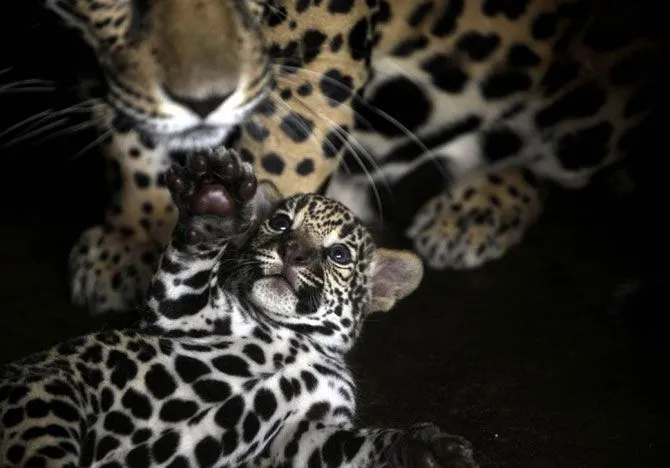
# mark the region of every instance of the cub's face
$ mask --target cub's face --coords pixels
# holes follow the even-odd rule
[[[108,86],[107,100],[121,119],[135,126],[152,139],[166,144],[173,149],[191,149],[215,146],[223,141],[234,125],[243,120],[267,95],[272,77],[271,68],[258,25],[262,12],[254,0],[81,0],[62,1],[46,0],[47,5],[80,31],[97,56]]]
[[[412,253],[376,248],[369,232],[343,204],[319,195],[296,195],[280,203],[261,225],[241,262],[241,270],[247,266],[249,270],[248,298],[270,319],[289,327],[309,330],[325,335],[341,345],[350,346],[359,330],[363,317],[372,312],[389,310],[396,301],[412,292],[419,284],[423,271],[421,261]]]

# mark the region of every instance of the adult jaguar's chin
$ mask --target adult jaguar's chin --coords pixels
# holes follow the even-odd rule
[[[150,117],[136,110],[128,108],[121,100],[110,97],[109,101],[116,124],[120,124],[128,129],[135,128],[145,140],[171,151],[189,151],[209,149],[229,144],[229,140],[235,129],[246,121],[249,117],[267,97],[267,92],[263,91],[245,103],[239,103],[244,98],[237,92],[227,99],[215,110],[204,116],[198,116],[193,112],[167,101],[163,103],[164,113],[161,117]]]
[[[223,144],[231,133],[235,126],[210,126],[202,125],[189,130],[170,134],[157,134],[156,139],[165,144],[168,150],[173,151],[183,151],[207,149],[219,146]]]
[[[229,144],[230,137],[231,137],[236,126],[224,127],[209,127],[205,126],[197,127],[187,131],[172,133],[164,133],[138,126],[137,129],[143,140],[155,146],[160,146],[165,148],[171,152],[185,152],[210,149]]]

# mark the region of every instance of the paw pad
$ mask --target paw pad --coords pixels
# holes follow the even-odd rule
[[[174,235],[191,245],[226,238],[235,235],[244,224],[246,211],[245,206],[254,196],[257,190],[257,181],[251,165],[243,162],[234,151],[220,149],[193,154],[184,166],[174,165],[166,173],[166,183],[179,210],[179,219]]]
[[[195,215],[213,215],[223,217],[234,215],[241,204],[253,198],[257,188],[257,181],[253,173],[245,168],[237,155],[231,151],[213,151],[206,153],[199,153],[192,156],[185,167],[174,166],[169,169],[166,178],[168,187],[179,209]]]

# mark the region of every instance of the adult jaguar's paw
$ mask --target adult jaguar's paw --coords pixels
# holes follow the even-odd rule
[[[423,257],[429,267],[436,269],[471,269],[502,256],[507,250],[521,241],[525,232],[541,213],[542,205],[540,192],[532,174],[522,169],[509,168],[501,171],[476,174],[462,181],[448,193],[441,194],[428,201],[418,212],[406,234],[412,240],[416,252]]]
[[[244,229],[245,221],[249,220],[250,214],[247,205],[256,193],[258,184],[251,165],[243,162],[234,151],[221,149],[195,153],[189,160],[185,167],[175,165],[170,168],[166,177],[168,187],[179,210],[179,219],[174,233],[190,244],[234,236]]]
[[[410,438],[409,447],[409,462],[413,468],[477,468],[478,466],[473,456],[473,451],[471,443],[462,437],[445,433],[432,423],[419,423],[411,427],[409,433]]]
[[[117,231],[97,226],[84,231],[71,251],[69,258],[69,271],[72,302],[76,305],[85,307],[94,315],[112,312],[129,312],[141,303],[157,263],[162,247],[158,242],[140,243],[132,236],[124,235]]]

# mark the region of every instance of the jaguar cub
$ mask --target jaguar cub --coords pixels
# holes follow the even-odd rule
[[[0,372],[0,466],[130,466],[243,466],[264,467],[293,466],[476,467],[470,443],[460,437],[446,434],[431,424],[419,424],[406,429],[354,427],[356,387],[343,357],[355,342],[367,314],[387,310],[417,287],[423,274],[422,264],[414,254],[377,248],[368,232],[344,205],[316,194],[298,195],[282,200],[271,184],[257,182],[251,167],[232,153],[214,151],[195,155],[185,167],[173,167],[166,180],[179,211],[179,219],[150,284],[142,322],[137,328],[101,332],[81,337],[4,367]]]

